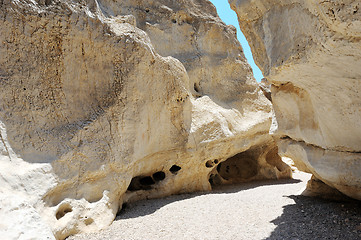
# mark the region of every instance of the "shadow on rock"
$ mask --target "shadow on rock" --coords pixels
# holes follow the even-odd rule
[[[223,185],[213,186],[213,190],[212,190],[211,194],[224,193],[234,193],[254,188],[271,185],[295,184],[301,182],[301,180],[297,179],[280,179],[278,180],[264,180],[247,182],[236,184]]]
[[[277,226],[268,239],[274,239],[348,239],[352,240],[357,239],[361,239],[361,202],[355,201],[340,202],[325,200],[318,198],[292,195],[294,196],[287,196],[294,200],[296,204],[284,206],[283,214],[271,222]]]

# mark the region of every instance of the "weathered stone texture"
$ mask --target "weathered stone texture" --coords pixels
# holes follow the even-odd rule
[[[77,232],[99,230],[110,224],[123,203],[140,199],[160,197],[177,193],[211,189],[211,185],[268,178],[290,177],[290,169],[280,160],[274,140],[268,133],[271,122],[272,110],[271,105],[258,88],[236,37],[234,28],[221,22],[209,1],[67,1],[15,1],[5,0],[0,2],[0,88],[1,154],[0,171],[1,213],[13,216],[10,221],[1,223],[0,229],[6,231],[9,239],[52,238],[62,239]],[[227,166],[231,166],[232,172],[227,172]],[[13,202],[8,199],[20,199]]]
[[[273,128],[274,134],[279,140],[280,153],[293,159],[304,170],[310,171],[319,179],[349,196],[361,200],[361,100],[360,96],[361,62],[361,13],[360,9],[361,5],[358,1],[345,0],[341,1],[307,1],[301,0],[283,1],[265,0],[253,1],[229,0],[231,6],[237,13],[240,25],[250,44],[256,61],[267,78],[272,84],[272,99],[276,116],[276,121]]]

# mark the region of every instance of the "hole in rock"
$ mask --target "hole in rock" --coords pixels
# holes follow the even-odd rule
[[[220,176],[221,177],[226,180],[232,181],[236,180],[237,181],[241,181],[249,179],[257,175],[258,171],[258,164],[256,159],[254,155],[255,151],[250,150],[240,153],[232,157],[221,163],[217,167],[217,171]]]
[[[267,163],[273,166],[277,166],[276,167],[280,172],[282,172],[288,168],[288,165],[282,161],[281,157],[278,154],[278,147],[275,147],[269,151],[266,156],[266,159]]]
[[[212,168],[214,164],[212,164],[214,163],[210,160],[206,162],[205,166],[208,168]]]
[[[146,177],[142,177],[140,180],[140,184],[145,186],[149,186],[155,184],[154,179],[153,181],[152,177],[148,176]]]
[[[174,23],[176,23],[178,22],[174,19],[170,20]]]
[[[221,166],[221,165],[220,163],[217,167],[217,172],[220,172]]]
[[[213,182],[214,174],[211,174],[209,178],[209,183],[212,185],[214,185],[214,180]]]
[[[125,212],[127,210],[128,206],[129,206],[127,202],[124,202],[121,207],[119,207],[116,215],[118,216]]]
[[[69,203],[65,203],[65,204],[60,205],[57,212],[56,211],[56,216],[57,220],[58,220],[63,217],[66,216],[64,215],[70,212],[72,212],[72,208],[70,204]]]
[[[216,158],[214,161],[215,164],[218,164],[219,162],[218,158],[217,160]]]
[[[175,174],[180,170],[181,170],[181,167],[176,165],[174,165],[168,170],[172,173]]]
[[[158,171],[160,172],[157,172],[152,175],[154,180],[155,181],[159,181],[164,180],[166,176],[164,172],[162,171]]]
[[[200,90],[198,84],[196,83],[194,83],[194,88],[195,92],[199,93]]]
[[[121,209],[124,210],[128,207],[128,203],[126,202],[125,201],[122,205]]]
[[[148,13],[151,11],[148,9],[144,10]]]
[[[85,217],[85,218],[84,222],[86,226],[87,226],[93,223],[95,221],[91,218]]]
[[[151,185],[155,184],[154,180],[149,176],[145,177],[141,176],[137,176],[132,179],[130,184],[129,185],[127,190],[131,191],[144,190],[149,190],[151,189]]]
[[[209,182],[212,186],[217,185],[221,185],[222,183],[222,178],[218,175],[220,174],[211,174],[209,178]]]

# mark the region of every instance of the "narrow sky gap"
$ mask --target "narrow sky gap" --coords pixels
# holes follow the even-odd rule
[[[255,63],[252,55],[251,50],[247,41],[240,29],[239,26],[236,13],[231,9],[227,0],[209,0],[216,6],[219,17],[223,20],[221,21],[225,22],[228,25],[232,25],[236,27],[237,29],[237,37],[241,44],[243,48],[245,56],[251,66],[253,70],[254,75],[257,81],[260,82],[263,77],[262,73],[258,67]]]

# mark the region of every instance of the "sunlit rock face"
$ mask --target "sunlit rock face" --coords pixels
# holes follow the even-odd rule
[[[110,224],[123,203],[146,198],[155,198],[183,192],[210,190],[212,185],[263,179],[274,179],[290,176],[290,170],[280,159],[274,139],[268,134],[271,123],[272,107],[259,88],[245,59],[233,27],[227,26],[218,18],[215,8],[207,1],[85,1],[13,1],[5,0],[0,2],[0,88],[0,197],[1,205],[0,216],[11,216],[8,221],[2,221],[0,227],[6,234],[5,239],[61,239],[80,231],[86,232],[99,230]]]
[[[312,172],[315,177],[345,194],[356,199],[361,199],[361,113],[360,81],[361,77],[361,2],[348,0],[340,1],[303,1],[299,0],[285,1],[262,0],[254,1],[228,0],[231,6],[237,13],[240,25],[250,44],[256,61],[267,78],[272,84],[272,99],[276,116],[276,121],[273,128],[274,136],[279,139],[278,144],[280,153],[293,159],[301,169]]]

